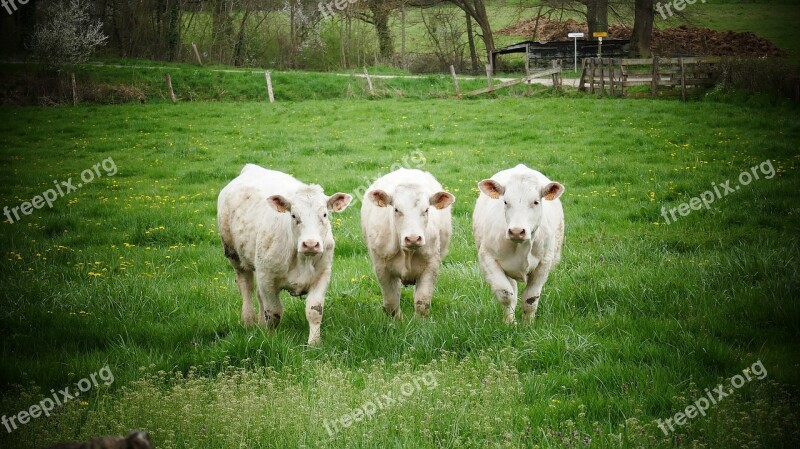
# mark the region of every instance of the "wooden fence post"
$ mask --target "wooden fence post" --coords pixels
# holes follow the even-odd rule
[[[493,91],[493,73],[492,66],[490,65],[486,65],[486,69],[488,88]]]
[[[171,99],[174,105],[177,103],[177,98],[174,92],[172,84],[172,80],[170,74],[166,73],[165,77]]]
[[[615,94],[615,70],[614,63],[612,58],[608,58],[608,66],[609,74],[610,88],[609,92],[610,96],[614,96]]]
[[[560,73],[561,65],[561,60],[552,60],[551,63],[552,69],[556,70],[557,69],[560,71],[552,75],[553,84],[554,88],[561,90],[561,71]]]
[[[530,75],[530,45],[526,43],[525,62],[525,68],[526,76]]]
[[[585,92],[586,70],[586,58],[582,58],[581,60],[582,62],[581,75],[579,83],[578,90],[581,92]]]
[[[269,71],[265,71],[265,80],[268,93],[269,102],[274,103],[275,101],[273,87],[271,79],[271,72]]]
[[[656,55],[653,59],[652,75],[651,84],[651,94],[654,98],[657,96],[658,84],[659,61]]]
[[[191,43],[193,50],[194,54],[199,65],[203,65],[199,52],[195,43],[193,42]]]
[[[368,83],[369,89],[371,96],[375,96],[375,92],[373,84],[370,76],[366,67],[364,67],[364,72]]]
[[[455,93],[457,98],[461,98],[460,88],[459,85],[454,66],[450,64],[450,70],[452,78],[454,85]]]
[[[595,64],[595,59],[593,56],[589,61],[589,69],[590,73],[589,80],[589,92],[592,94],[596,93],[595,92],[594,86]]]
[[[605,96],[605,77],[604,62],[604,58],[597,58],[599,59],[600,67],[600,89],[601,95]]]
[[[681,93],[682,101],[686,101],[687,98],[686,81],[685,67],[683,57],[679,58],[680,67],[681,87]]]
[[[76,78],[74,72],[71,75],[72,92],[73,98],[73,106],[77,106],[78,102],[77,88],[76,83]]]

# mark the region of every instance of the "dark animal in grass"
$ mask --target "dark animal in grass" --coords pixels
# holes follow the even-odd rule
[[[84,443],[74,442],[61,444],[46,449],[153,449],[154,447],[150,436],[147,432],[133,431],[126,437],[107,436],[96,438]]]

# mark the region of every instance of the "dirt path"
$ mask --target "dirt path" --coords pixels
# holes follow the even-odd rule
[[[134,68],[156,70],[169,70],[169,67],[155,66],[121,65],[97,63],[88,63],[87,65],[118,68]],[[369,76],[374,79],[395,79],[399,78],[410,79],[424,79],[431,75],[381,75],[378,74]],[[263,70],[249,69],[209,69],[213,72],[226,73],[263,73]],[[344,73],[319,72],[317,73],[344,77],[349,77],[366,78],[366,75],[356,73],[354,74]],[[552,80],[548,77],[537,79],[532,79],[529,84],[534,84],[548,86],[552,86]],[[577,87],[579,80],[570,78],[563,78],[563,84],[567,86]],[[479,80],[486,78],[471,76],[457,76],[458,80]],[[515,80],[517,78],[497,77],[493,79],[499,83]],[[293,72],[281,72],[284,74],[290,74]],[[433,74],[445,76],[444,74]]]

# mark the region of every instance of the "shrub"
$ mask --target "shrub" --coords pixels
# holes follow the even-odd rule
[[[102,32],[102,22],[98,20],[92,21],[89,12],[89,4],[81,0],[62,0],[51,4],[46,8],[43,24],[36,27],[32,41],[32,51],[38,60],[48,65],[72,64],[85,61],[94,51],[97,47],[105,43],[108,37]]]
[[[800,69],[785,59],[779,58],[756,59],[748,58],[727,58],[718,66],[719,74],[718,90],[734,90],[762,94],[774,95],[799,101],[798,85],[800,87]]]

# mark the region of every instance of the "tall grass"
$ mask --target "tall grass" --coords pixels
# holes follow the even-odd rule
[[[0,413],[10,416],[108,364],[116,381],[10,433],[0,432],[1,447],[34,449],[57,441],[140,428],[151,432],[158,448],[399,446],[424,447],[795,447],[799,439],[796,419],[798,369],[798,218],[797,199],[800,123],[790,108],[761,109],[710,102],[633,101],[560,98],[504,98],[492,100],[315,100],[291,103],[194,103],[1,109],[0,206],[13,207],[110,156],[120,172],[100,179],[13,224],[0,223],[0,325],[4,330],[0,368]],[[334,191],[351,192],[416,149],[425,154],[425,165],[455,197],[453,242],[434,295],[430,319],[393,322],[381,312],[380,293],[359,228],[358,210],[352,207],[332,222],[337,248],[319,349],[305,347],[307,331],[302,301],[284,295],[285,317],[276,333],[240,326],[240,298],[215,229],[215,198],[220,189],[249,161],[281,170]],[[564,258],[548,280],[535,326],[504,326],[500,309],[479,273],[469,223],[478,181],[517,163],[526,163],[565,185],[567,231]],[[761,359],[769,374],[765,381],[752,382],[713,409],[665,437],[655,424],[685,408],[696,395],[747,367]],[[330,436],[322,424],[352,411],[368,398],[432,370],[438,387],[420,391],[396,407]],[[777,176],[758,181],[667,226],[660,208],[675,206],[769,158]],[[414,315],[408,288],[401,303],[407,317]]]

